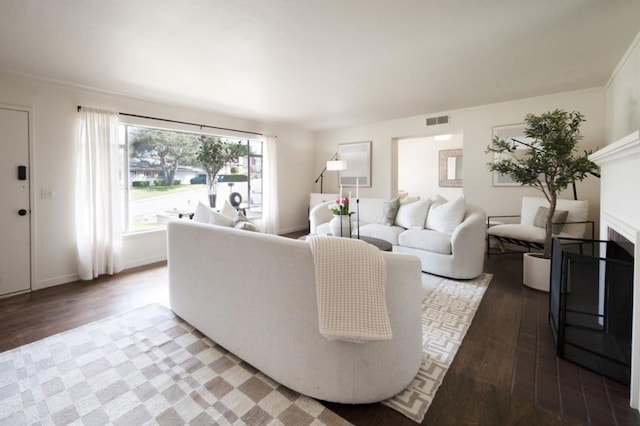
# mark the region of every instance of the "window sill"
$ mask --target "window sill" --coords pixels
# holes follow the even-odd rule
[[[166,228],[160,228],[156,229],[139,231],[131,231],[123,233],[123,240],[130,240],[134,239],[143,238],[154,235],[162,234],[166,234]]]

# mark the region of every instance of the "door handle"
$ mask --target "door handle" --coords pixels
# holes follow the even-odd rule
[[[27,210],[23,209],[20,209],[18,212],[19,215],[21,216],[25,216],[27,214]]]

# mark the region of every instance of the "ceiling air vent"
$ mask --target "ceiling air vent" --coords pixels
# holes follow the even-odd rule
[[[445,124],[449,123],[449,118],[448,114],[443,116],[435,117],[431,117],[426,119],[426,125],[429,126],[437,125],[441,124]]]

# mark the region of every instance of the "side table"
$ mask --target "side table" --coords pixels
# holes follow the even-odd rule
[[[393,245],[387,241],[381,239],[370,237],[361,236],[359,239],[380,249],[378,250],[391,252]],[[311,235],[303,235],[297,239],[304,241]],[[342,236],[338,238],[343,238]],[[356,237],[352,239],[357,239]]]

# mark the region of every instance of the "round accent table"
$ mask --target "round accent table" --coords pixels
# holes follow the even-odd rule
[[[370,237],[361,236],[359,239],[373,245],[382,251],[392,251],[392,244],[384,240],[376,238]],[[309,235],[304,235],[298,238],[298,239],[302,240],[306,240]],[[353,237],[354,240],[358,238]]]
[[[379,239],[377,238],[361,236],[359,239],[377,247],[379,250],[384,251],[392,251],[392,244],[385,240]]]

